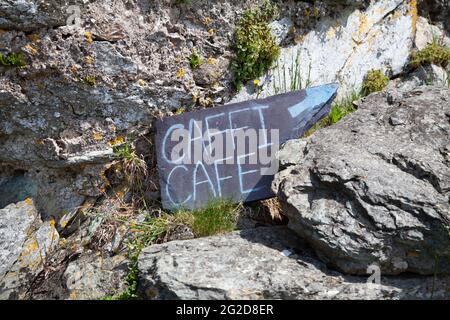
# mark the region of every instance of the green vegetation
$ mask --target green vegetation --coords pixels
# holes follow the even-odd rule
[[[147,177],[147,165],[142,156],[139,156],[134,149],[131,143],[127,142],[112,148],[116,157],[122,161],[122,165],[123,171],[129,183],[133,188],[134,190],[138,190],[142,191],[145,178]]]
[[[310,75],[311,69],[311,65],[309,65],[306,79],[302,78],[301,66],[300,61],[301,61],[300,50],[298,50],[296,58],[292,62],[290,67],[285,64],[281,67],[278,64],[275,68],[274,75],[273,88],[274,94],[278,94],[290,92],[300,90],[309,87],[311,84]]]
[[[389,81],[389,79],[381,70],[377,70],[373,69],[368,72],[365,76],[362,86],[362,93],[365,97],[371,93],[380,91],[384,89],[387,85]]]
[[[353,91],[348,97],[340,101],[333,104],[330,112],[328,116],[321,120],[317,123],[304,134],[305,137],[312,135],[317,130],[334,124],[339,121],[346,116],[356,110],[353,104],[354,101],[358,100],[361,96],[358,92]]]
[[[82,81],[86,84],[91,86],[95,86],[96,84],[96,80],[95,76],[87,76],[83,78]]]
[[[271,67],[280,54],[280,49],[276,42],[275,36],[271,32],[269,22],[278,15],[277,7],[267,0],[259,8],[246,10],[237,26],[235,34],[235,50],[236,56],[232,64],[232,68],[235,75],[235,86],[239,91],[243,83],[261,76]]]
[[[192,0],[175,0],[175,4],[179,5],[184,4],[190,4]]]
[[[189,57],[187,59],[190,65],[191,69],[195,70],[195,69],[199,68],[202,63],[203,63],[203,58],[202,60],[201,55],[200,57],[194,49],[193,51]]]
[[[448,64],[450,60],[450,48],[439,43],[438,39],[435,39],[422,50],[413,52],[411,57],[411,61],[410,63],[412,67],[417,68],[424,65],[429,64],[433,64],[441,66],[445,68]]]
[[[26,66],[23,55],[20,53],[8,53],[6,56],[0,53],[0,65],[12,67],[22,68]]]
[[[204,237],[232,231],[235,229],[239,212],[242,208],[241,204],[236,204],[228,200],[221,199],[210,202],[205,208],[192,211],[180,210],[172,214],[164,212],[158,212],[156,217],[148,217],[147,220],[141,223],[131,223],[125,220],[120,221],[129,225],[134,234],[134,239],[128,242],[128,255],[131,262],[129,270],[125,280],[127,287],[125,291],[113,296],[106,296],[101,300],[129,300],[138,299],[138,284],[139,272],[137,267],[137,263],[140,252],[149,245],[163,241],[168,236],[175,232],[177,226],[186,226],[191,229],[195,237]]]
[[[237,205],[231,201],[223,200],[218,200],[211,202],[203,209],[194,211],[188,214],[192,214],[191,227],[196,237],[203,237],[232,231],[235,229],[238,215],[242,205]]]

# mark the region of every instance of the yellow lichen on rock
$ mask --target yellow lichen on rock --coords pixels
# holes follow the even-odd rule
[[[97,141],[99,141],[103,140],[103,134],[99,132],[95,131],[93,131],[92,134],[93,139]]]
[[[38,50],[31,45],[32,44],[28,44],[24,46],[24,50],[29,52],[30,54],[35,55],[38,53]]]
[[[412,29],[414,35],[416,32],[417,21],[418,13],[417,4],[417,0],[410,0],[409,14],[411,15],[412,21]]]
[[[91,32],[87,31],[84,34],[86,40],[90,45],[93,41],[93,40]]]
[[[123,136],[118,136],[108,142],[109,145],[112,146],[118,145],[124,143],[125,141],[125,140]]]

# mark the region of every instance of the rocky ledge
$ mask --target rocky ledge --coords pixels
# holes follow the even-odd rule
[[[370,283],[369,275],[363,277],[347,276],[329,269],[314,256],[294,232],[284,227],[262,227],[206,238],[171,242],[146,248],[141,254],[139,259],[140,283],[142,296],[152,299],[403,299],[450,298],[447,287],[450,283],[450,278],[439,278],[433,290],[433,277],[381,277],[380,284]]]

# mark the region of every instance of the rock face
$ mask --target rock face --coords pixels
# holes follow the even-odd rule
[[[303,86],[319,85],[327,83],[338,82],[340,86],[338,97],[345,97],[353,91],[360,91],[364,75],[371,69],[380,69],[391,75],[399,75],[407,63],[414,40],[417,10],[413,1],[395,0],[372,1],[366,10],[360,10],[353,7],[342,8],[338,17],[323,18],[314,29],[300,37],[297,44],[282,49],[276,68],[269,74],[261,78],[262,92],[256,93],[254,89],[250,87],[243,90],[232,101],[242,101],[259,95],[261,97],[272,95],[290,87],[294,77],[300,80]]]
[[[153,118],[162,114],[168,114],[182,107],[190,109],[250,98],[240,94],[233,100],[232,75],[229,65],[233,54],[233,31],[244,10],[261,4],[262,0],[243,1],[233,0],[211,2],[203,0],[192,5],[167,0],[147,3],[104,0],[92,2],[74,0],[59,4],[53,1],[21,0],[7,0],[0,3],[0,53],[22,52],[27,66],[22,69],[0,66],[0,207],[32,197],[41,215],[47,218],[54,215],[59,232],[63,229],[62,216],[73,217],[82,204],[98,197],[112,184],[104,176],[113,158],[112,148],[119,140],[149,134]],[[274,31],[281,41],[290,38],[294,25],[301,40],[297,45],[284,45],[278,68],[271,73],[276,86],[282,86],[279,76],[283,66],[291,67],[293,57],[300,53],[301,76],[304,83],[309,77],[313,85],[340,80],[343,87],[358,86],[368,68],[383,68],[397,75],[405,63],[412,43],[415,9],[407,0],[373,1],[348,1],[282,2],[280,20],[274,24]],[[196,70],[191,70],[186,59],[195,49],[205,62]],[[260,97],[272,92],[264,89]],[[315,22],[303,26],[303,20]]]
[[[146,298],[155,299],[394,299],[431,297],[432,278],[381,278],[381,285],[367,284],[368,276],[364,277],[345,276],[329,270],[308,253],[301,241],[292,231],[283,227],[251,229],[220,236],[192,240],[178,241],[148,247],[141,253],[138,264],[141,277],[140,284],[142,293]],[[436,282],[439,286],[435,288],[434,297],[441,298],[449,297],[446,289],[449,279],[443,277]]]
[[[64,215],[72,216],[84,202],[97,197],[110,185],[104,174],[113,159],[112,146],[130,136],[136,137],[148,134],[154,117],[192,103],[194,93],[197,98],[221,99],[228,94],[230,47],[235,22],[246,7],[253,4],[234,0],[210,4],[206,2],[192,6],[167,0],[142,4],[134,2],[105,0],[90,2],[79,0],[67,1],[63,4],[54,1],[8,0],[0,3],[0,52],[5,55],[11,52],[23,54],[26,66],[21,69],[0,65],[0,203],[0,208],[32,196],[40,214],[47,218],[54,216],[59,231],[65,227],[59,222]],[[203,57],[205,65],[195,77],[186,59],[194,49]],[[77,22],[69,18],[76,13],[70,5],[76,5],[79,13]],[[208,32],[209,28],[217,31],[211,36]]]
[[[35,278],[42,270],[48,256],[58,244],[59,236],[52,221],[42,222],[31,199],[28,199],[24,201],[16,204],[12,204],[0,210],[0,299],[15,299],[20,298]]]
[[[280,154],[281,163],[288,167],[277,174],[273,186],[289,218],[289,226],[305,239],[313,247],[322,260],[347,273],[363,275],[370,264],[379,264],[382,274],[397,274],[408,271],[423,274],[450,273],[450,143],[450,89],[435,87],[420,87],[405,93],[393,92],[372,94],[359,103],[359,110],[332,126],[318,131],[312,137],[289,143]]]

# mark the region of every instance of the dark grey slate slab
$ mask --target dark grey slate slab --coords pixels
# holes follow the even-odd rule
[[[334,99],[338,88],[338,84],[330,84],[256,100],[241,102],[165,118],[156,122],[156,138],[157,158],[163,208],[167,209],[186,208],[198,208],[215,198],[228,198],[233,200],[246,202],[273,197],[270,187],[275,172],[268,174],[260,169],[270,166],[259,162],[249,165],[250,158],[263,151],[273,158],[277,144],[270,130],[278,129],[278,140],[280,145],[288,140],[300,137],[314,124],[329,113],[332,100]],[[197,147],[206,154],[210,152],[218,133],[214,129],[221,132],[221,137],[233,153],[226,153],[226,144],[223,148],[223,161],[208,162],[206,158],[194,159],[194,148]],[[238,139],[228,139],[241,131],[246,129],[264,130],[257,141],[245,140],[245,149],[237,151],[234,147],[238,146]],[[173,151],[179,149],[183,141],[189,141],[189,152],[179,153],[173,156]],[[172,142],[172,135],[179,129],[185,129],[190,136],[178,137]],[[203,132],[205,140],[199,139]],[[212,156],[217,154],[212,152]]]

